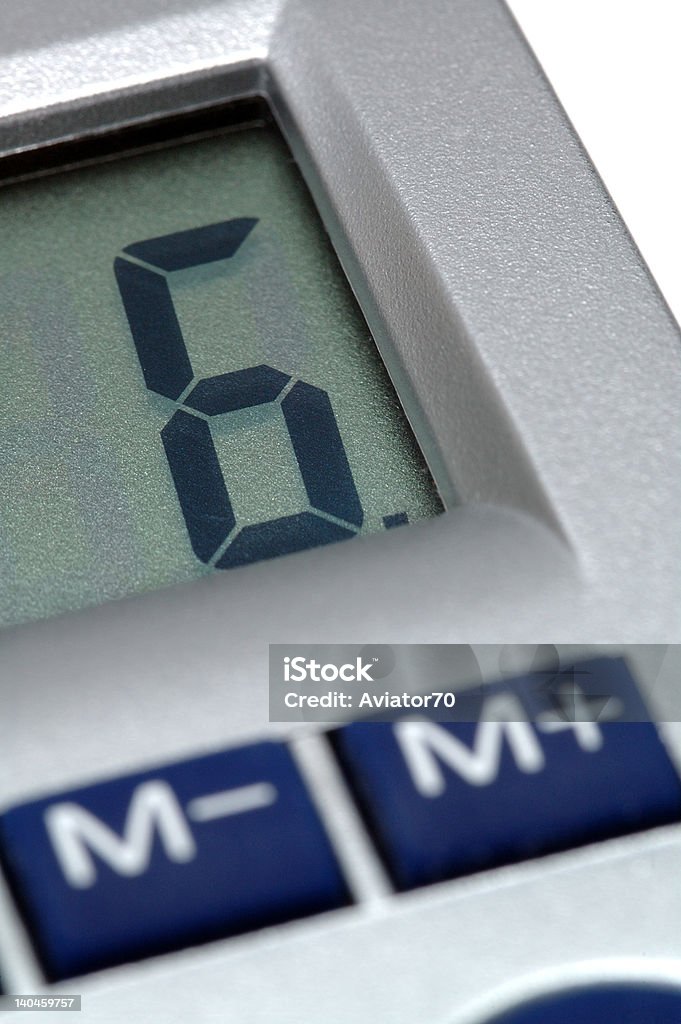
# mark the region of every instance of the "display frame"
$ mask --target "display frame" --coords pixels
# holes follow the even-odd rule
[[[499,3],[430,4],[424,32],[387,3],[336,11],[326,4],[229,2],[161,17],[153,0],[119,11],[123,25],[86,36],[74,0],[61,16],[61,42],[34,50],[18,29],[6,35],[6,50],[22,38],[23,50],[0,58],[0,119],[3,155],[40,167],[39,148],[246,96],[266,96],[306,179],[447,506],[456,489],[464,505],[426,533],[412,531],[409,546],[397,556],[388,539],[360,552],[361,572],[382,580],[382,612],[343,616],[344,629],[400,622],[401,580],[410,579],[410,601],[425,608],[418,632],[440,640],[517,634],[669,641],[679,638],[681,541],[672,512],[681,497],[681,422],[672,416],[681,396],[678,329],[505,6]],[[328,553],[327,570],[342,591],[346,560]],[[473,593],[451,593],[458,566],[461,581],[480,580]],[[295,574],[317,576],[317,566],[300,561]],[[377,48],[360,45],[369,37],[383,40]],[[449,59],[455,24],[457,60]],[[495,59],[501,49],[509,56],[503,67]],[[422,561],[443,568],[423,573]]]
[[[6,240],[0,271],[0,306],[4,306],[5,396],[0,445],[0,488],[9,496],[7,514],[1,522],[0,628],[151,591],[222,570],[388,529],[442,513],[442,504],[374,343],[294,161],[263,99],[197,110],[151,124],[56,146],[49,152],[52,173],[21,175],[10,158],[0,216]],[[36,508],[51,529],[36,545]]]

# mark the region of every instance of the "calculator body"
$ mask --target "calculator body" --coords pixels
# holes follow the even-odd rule
[[[268,644],[298,642],[471,644],[487,683],[499,678],[502,646],[554,641],[565,662],[598,653],[625,655],[674,759],[680,764],[677,684],[681,630],[681,539],[675,513],[681,502],[681,356],[678,328],[560,106],[504,4],[491,0],[409,3],[242,0],[191,6],[184,1],[130,0],[96,13],[84,0],[66,0],[58,8],[40,3],[6,4],[0,54],[0,144],[12,177],[41,172],[59,149],[77,159],[78,142],[255,96],[264,96],[304,176],[443,499],[445,515],[350,545],[332,545],[6,631],[0,645],[4,701],[2,806],[268,738],[292,739],[318,779],[316,799],[328,801],[338,835],[348,834],[365,900],[343,910],[62,982],[53,990],[81,991],[92,1020],[195,1019],[373,1021],[478,1024],[512,1000],[589,978],[675,980],[680,972],[677,824],[393,896],[334,767],[318,750],[325,729],[268,722]],[[41,991],[46,983],[10,894],[3,884],[0,905],[1,970],[16,991]]]
[[[672,642],[679,629],[679,534],[674,520],[681,484],[678,409],[681,378],[677,328],[562,111],[503,4],[431,4],[426,18],[407,6],[233,3],[191,9],[137,3],[111,12],[84,13],[76,2],[34,18],[29,7],[7,8],[3,70],[3,152],[22,156],[22,169],[42,166],[39,147],[254,94],[266,95],[306,180],[424,453],[449,513],[425,526],[349,550],[334,547],[300,556],[292,588],[288,561],[274,562],[242,582],[221,577],[214,600],[229,603],[237,635],[278,639],[301,615],[315,640],[336,631],[404,634],[413,640],[597,638],[614,642]],[[286,612],[274,594],[286,591]]]

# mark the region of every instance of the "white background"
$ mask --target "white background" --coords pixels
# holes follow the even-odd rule
[[[621,213],[677,320],[681,322],[681,0],[507,0]]]

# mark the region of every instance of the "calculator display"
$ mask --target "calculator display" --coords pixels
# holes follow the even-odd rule
[[[289,152],[273,127],[253,126],[10,185],[0,190],[0,495],[0,624],[16,623],[368,533],[378,532],[437,514],[443,507],[376,349]]]

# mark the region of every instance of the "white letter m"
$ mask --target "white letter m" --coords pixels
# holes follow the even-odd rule
[[[188,862],[196,856],[196,846],[185,816],[172,789],[165,781],[155,780],[140,784],[133,792],[121,837],[83,806],[69,802],[54,804],[45,811],[44,821],[56,856],[66,879],[73,888],[88,888],[96,883],[96,869],[91,850],[120,875],[130,877],[142,874],[148,868],[151,857],[155,829],[157,829],[167,855],[173,861],[181,863]]]

